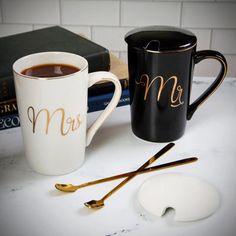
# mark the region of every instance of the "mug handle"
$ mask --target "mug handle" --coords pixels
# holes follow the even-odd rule
[[[86,146],[90,146],[88,145],[90,144],[92,139],[99,128],[116,107],[120,99],[122,90],[121,87],[120,82],[117,77],[113,74],[109,72],[101,71],[98,72],[88,73],[89,78],[88,83],[88,88],[100,81],[108,81],[112,82],[115,86],[114,94],[111,100],[105,109],[98,117],[92,125],[87,129],[86,142]]]
[[[210,86],[210,87],[205,90],[192,104],[188,106],[187,116],[187,120],[189,120],[193,117],[192,116],[197,109],[211,94],[215,92],[215,91],[223,81],[226,75],[227,71],[227,63],[225,57],[220,53],[216,51],[210,50],[197,51],[194,57],[194,63],[196,64],[205,59],[215,59],[219,61],[221,65],[221,69],[218,75],[214,81]]]

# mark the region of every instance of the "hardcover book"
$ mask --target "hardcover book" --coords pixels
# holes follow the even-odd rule
[[[109,71],[110,67],[110,58],[109,51],[105,48],[79,35],[73,33],[61,27],[57,26],[51,27],[14,35],[1,38],[0,39],[0,101],[5,101],[11,99],[15,97],[15,92],[13,78],[12,66],[15,61],[20,58],[26,55],[39,52],[48,51],[60,51],[69,52],[81,55],[87,59],[89,64],[89,72],[100,71]]]
[[[119,78],[122,88],[122,95],[118,106],[129,105],[128,76],[128,69],[127,65],[112,54],[108,54],[108,50],[90,41],[68,31],[58,26],[44,29],[2,38],[0,38],[0,49],[3,53],[0,56],[0,130],[2,130],[20,126],[20,122],[18,114],[12,70],[12,65],[16,59],[28,54],[48,50],[46,51],[62,50],[82,55],[79,48],[75,50],[75,45],[68,45],[68,41],[64,43],[65,35],[72,37],[74,41],[78,41],[76,45],[77,48],[85,44],[79,44],[79,41],[83,42],[87,45],[87,49],[83,47],[84,52],[83,56],[86,57],[89,63],[90,72],[98,70],[109,70]],[[102,110],[107,106],[113,95],[114,87],[113,83],[109,82],[103,82],[94,85],[88,89],[88,112],[92,112]],[[64,48],[55,48],[55,45],[51,47],[53,40],[50,43],[48,38],[47,40],[48,44],[40,43],[35,46],[36,42],[31,41],[28,48],[27,40],[33,39],[39,34],[43,33],[45,38],[49,30],[50,32],[51,38],[56,38],[54,33],[54,37],[52,31],[59,37],[60,34],[65,34],[60,40],[56,39],[58,43],[57,46],[61,45]],[[97,53],[92,54],[92,51],[97,49]],[[88,48],[93,45],[93,50],[92,50]],[[14,53],[13,47],[15,47],[16,55]],[[43,45],[46,46],[42,48],[38,45]],[[28,39],[24,42],[25,37]],[[23,48],[19,46],[23,44]]]

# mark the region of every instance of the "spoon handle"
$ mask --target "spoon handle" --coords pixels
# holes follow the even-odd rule
[[[127,178],[118,185],[104,196],[102,199],[103,200],[104,200],[110,196],[116,191],[119,189],[131,179],[133,177],[137,175],[143,174],[156,171],[178,166],[192,163],[197,161],[199,159],[196,157],[191,157],[189,158],[181,159],[179,160],[163,164],[147,168],[141,170],[137,170],[135,171],[122,174],[124,176],[122,177],[128,176],[132,177],[131,178]],[[117,179],[118,176],[113,176],[113,179]]]
[[[198,160],[198,158],[196,157],[192,157],[188,158],[182,159],[176,161],[170,162],[163,164],[147,168],[143,169],[144,170],[139,170],[128,172],[113,176],[108,177],[101,179],[96,180],[79,185],[80,187],[84,187],[97,184],[106,182],[119,179],[122,178],[127,177],[131,175],[139,175],[164,169],[178,166],[192,163]]]
[[[73,188],[74,191],[81,188],[97,184],[107,182],[118,179],[130,176],[132,174],[136,174],[136,171],[131,171],[133,172],[124,173],[117,175],[108,177],[101,179],[96,180],[88,182],[75,186],[74,185],[70,188]],[[142,168],[143,169],[149,165],[151,164],[168,151],[176,144],[173,143],[169,143],[163,148],[159,151],[146,162],[141,166],[138,170]]]
[[[165,153],[171,149],[175,144],[173,143],[169,143],[162,149],[153,156],[140,167],[136,170],[139,171],[140,171],[144,169],[155,161],[159,158]],[[101,199],[104,201],[106,199],[123,186],[133,178],[137,175],[135,174],[131,174],[124,180],[109,192]]]
[[[147,173],[156,171],[165,169],[178,166],[192,163],[197,161],[199,159],[196,157],[191,157],[189,158],[181,159],[179,160],[167,163],[155,166],[143,169],[144,170],[137,171],[126,173],[127,175],[130,174],[134,174],[138,175]]]

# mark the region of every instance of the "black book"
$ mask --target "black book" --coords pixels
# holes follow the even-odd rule
[[[109,51],[105,48],[83,37],[69,31],[61,27],[57,26],[51,27],[14,35],[1,38],[0,39],[0,101],[5,101],[10,99],[15,98],[15,92],[13,78],[12,66],[15,61],[20,58],[26,55],[46,51],[60,51],[69,52],[80,55],[86,58],[89,64],[89,72],[100,71],[109,71],[110,67],[110,60]]]

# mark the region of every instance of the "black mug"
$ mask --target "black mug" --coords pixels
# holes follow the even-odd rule
[[[132,30],[124,37],[128,45],[128,57],[129,79],[131,114],[131,124],[133,132],[136,136],[148,141],[159,142],[168,142],[173,141],[181,137],[184,133],[187,120],[190,120],[193,114],[200,105],[214,92],[224,79],[227,71],[227,63],[223,55],[219,52],[210,50],[196,51],[197,37],[189,31],[175,27],[161,26],[150,26]],[[190,105],[190,95],[193,75],[194,65],[203,60],[211,58],[218,60],[221,65],[221,69],[217,77],[207,90],[202,94]]]

